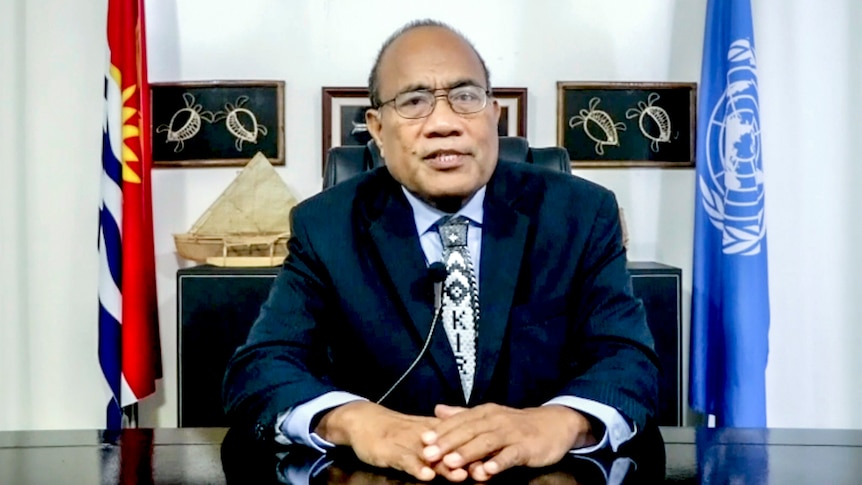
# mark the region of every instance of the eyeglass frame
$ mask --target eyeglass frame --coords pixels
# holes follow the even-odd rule
[[[483,88],[479,85],[470,83],[443,88],[433,89],[416,89],[402,92],[397,94],[392,98],[384,102],[379,103],[374,109],[378,110],[392,102],[394,111],[403,118],[408,119],[422,119],[431,116],[436,108],[437,100],[441,98],[445,98],[451,110],[456,114],[465,115],[473,114],[483,111],[488,105],[489,99],[493,97],[492,90]],[[417,117],[408,117],[403,115],[396,106],[395,102],[399,96],[418,92],[426,92],[431,93],[434,97],[434,102],[431,106],[431,110],[427,114]],[[479,88],[485,96],[482,106],[478,109],[474,111],[464,112],[457,111],[449,98],[449,94],[454,90],[466,87],[472,87]],[[444,93],[438,94],[433,94],[439,91],[444,91]]]

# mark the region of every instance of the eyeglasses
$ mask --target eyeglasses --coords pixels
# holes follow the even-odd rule
[[[460,114],[471,114],[483,110],[486,106],[490,92],[478,86],[472,85],[465,85],[452,88],[432,91],[428,90],[417,90],[398,94],[393,98],[380,104],[380,108],[389,103],[393,103],[394,110],[401,116],[408,119],[419,119],[429,116],[435,110],[437,98],[445,97],[454,112]],[[441,94],[435,94],[435,91],[446,91]]]

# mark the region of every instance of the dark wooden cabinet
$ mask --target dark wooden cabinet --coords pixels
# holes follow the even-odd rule
[[[647,322],[653,335],[660,364],[658,424],[662,426],[682,426],[683,407],[682,402],[682,325],[681,304],[682,272],[680,268],[653,262],[629,262],[628,268],[631,275],[634,293],[643,301],[647,317]]]
[[[244,342],[277,273],[279,268],[225,268],[204,265],[179,270],[177,276],[178,300],[178,418],[180,427],[226,426],[221,404],[221,387],[223,375],[228,361],[235,349]],[[661,364],[659,425],[677,426],[682,424],[681,375],[681,317],[680,308],[681,286],[681,269],[653,262],[630,262],[629,266],[635,294],[643,300],[649,325],[653,333]]]
[[[266,298],[279,268],[225,268],[203,265],[177,271],[178,336],[178,423],[180,427],[226,426],[221,397],[222,380],[227,363],[236,348],[245,342],[249,331],[259,312],[260,307]]]

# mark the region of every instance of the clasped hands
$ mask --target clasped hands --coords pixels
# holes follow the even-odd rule
[[[517,409],[494,404],[484,404],[471,409],[437,404],[434,417],[413,416],[396,412],[374,403],[360,401],[346,404],[330,411],[322,418],[315,430],[318,435],[334,444],[351,446],[359,459],[374,466],[398,469],[426,482],[440,476],[454,482],[463,481],[470,477],[477,481],[486,481],[494,475],[514,466],[542,467],[556,463],[571,449],[596,444],[589,423],[585,416],[570,408],[558,404],[533,408]]]

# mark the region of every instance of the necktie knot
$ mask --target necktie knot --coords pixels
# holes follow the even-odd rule
[[[469,223],[468,219],[462,216],[456,216],[444,221],[438,228],[444,248],[462,247],[467,245],[467,230]]]

